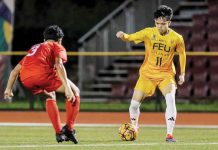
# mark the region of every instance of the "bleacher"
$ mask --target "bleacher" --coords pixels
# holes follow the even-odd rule
[[[218,64],[218,58],[215,56],[190,56],[187,58],[186,79],[186,84],[180,87],[177,93],[179,97],[184,98],[188,98],[192,100],[197,100],[202,99],[207,100],[209,97],[211,101],[217,99],[218,80],[217,76],[218,72],[217,68]],[[179,31],[183,36],[185,40],[186,46],[187,51],[201,51],[203,52],[208,51],[212,52],[213,51],[218,51],[218,43],[217,45],[218,37],[218,31],[217,27],[218,25],[217,18],[217,14],[218,10],[217,9],[218,1],[214,0],[208,0],[208,13],[202,14],[197,14],[192,17],[193,22],[193,26],[189,30],[183,29],[183,31]]]

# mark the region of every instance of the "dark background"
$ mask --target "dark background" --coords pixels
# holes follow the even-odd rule
[[[125,0],[16,0],[15,7],[14,30],[14,34],[13,43],[12,47],[13,51],[19,51],[28,50],[32,45],[43,41],[43,37],[42,34],[45,27],[49,25],[56,24],[62,28],[65,34],[63,45],[70,51],[77,51],[79,46],[77,40],[108,14],[121,4]]]

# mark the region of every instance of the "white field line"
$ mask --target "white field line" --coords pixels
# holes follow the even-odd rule
[[[7,122],[3,123],[0,123],[0,126],[53,126],[49,123],[16,123]],[[118,127],[122,124],[77,124],[74,126],[79,127]],[[218,128],[218,125],[177,125],[174,127],[179,128]],[[148,124],[150,125],[143,124],[139,126],[142,127],[166,127],[166,125]]]
[[[150,146],[165,145],[169,145],[169,143],[135,143],[127,144],[129,143],[121,144],[106,144],[101,143],[103,144],[87,144],[69,145],[59,144],[37,145],[30,145],[26,144],[20,145],[0,145],[0,149],[2,148],[6,149],[7,148],[40,148],[57,147],[121,147],[126,146],[124,147],[135,146]],[[218,142],[211,142],[209,143],[173,143],[174,146],[194,146],[211,145],[218,145]]]

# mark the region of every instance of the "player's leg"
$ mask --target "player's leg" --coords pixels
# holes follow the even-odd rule
[[[134,91],[131,102],[130,103],[129,109],[130,119],[131,122],[134,126],[137,131],[139,127],[138,123],[138,121],[140,114],[140,108],[141,102],[144,98],[145,96],[144,92],[136,90],[134,90]]]
[[[66,140],[66,138],[64,134],[63,136],[62,130],[61,121],[58,107],[56,101],[56,96],[54,91],[52,92],[48,92],[44,90],[44,96],[45,94],[47,98],[46,99],[46,111],[49,117],[54,129],[56,133],[56,138],[57,142],[61,142]]]
[[[68,80],[69,83],[75,95],[75,102],[73,104],[68,101],[66,101],[66,110],[67,114],[66,123],[68,126],[69,130],[72,130],[74,126],[76,118],[78,115],[80,107],[80,93],[79,89],[72,81]]]
[[[73,141],[75,144],[79,142],[78,141],[75,136],[74,134],[75,134],[74,126],[76,118],[78,115],[79,110],[80,106],[80,93],[79,89],[73,82],[68,79],[70,86],[75,95],[75,101],[73,103],[70,101],[66,100],[66,124],[62,129],[63,133],[69,138],[69,140]],[[63,93],[65,92],[65,89],[63,85],[62,85],[55,91]]]
[[[140,106],[143,99],[144,101],[145,97],[150,96],[154,93],[155,89],[155,85],[150,81],[142,78],[143,77],[139,77],[139,78],[135,87],[134,91],[130,105],[129,110],[131,123],[135,126],[136,130],[138,130],[139,126],[138,121],[140,114]]]
[[[176,105],[175,101],[176,85],[174,79],[169,79],[169,78],[165,80],[160,84],[160,89],[162,92],[165,98],[166,102],[166,108],[165,117],[167,128],[167,136],[166,140],[170,142],[176,142],[176,141],[173,137],[173,131],[175,124],[177,113]]]
[[[69,130],[73,129],[75,121],[79,111],[80,105],[80,93],[79,89],[73,82],[68,79],[69,84],[75,95],[75,101],[73,104],[71,101],[67,101],[66,99],[66,114],[67,112],[66,125],[67,125]],[[64,93],[65,89],[64,90],[64,86],[60,86],[57,90],[59,92]]]
[[[52,124],[54,129],[56,133],[56,138],[57,142],[61,142],[65,140],[67,138],[63,138],[65,137],[61,132],[61,123],[60,116],[56,100],[55,88],[56,90],[61,84],[60,80],[56,80],[52,78],[49,78],[49,76],[43,76],[39,75],[41,76],[33,76],[30,78],[23,80],[21,80],[22,84],[28,89],[32,91],[33,94],[42,94],[46,96],[46,112],[47,112]]]

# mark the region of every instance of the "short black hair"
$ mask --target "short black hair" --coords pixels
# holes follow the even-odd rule
[[[46,27],[43,34],[44,35],[44,39],[46,40],[50,40],[48,39],[52,40],[57,41],[65,36],[64,35],[64,34],[62,30],[59,26],[55,25],[51,25],[51,26]]]
[[[163,17],[167,19],[168,21],[172,19],[173,15],[173,11],[172,8],[169,7],[165,5],[160,5],[156,11],[154,13],[154,19],[156,19],[160,17]]]

